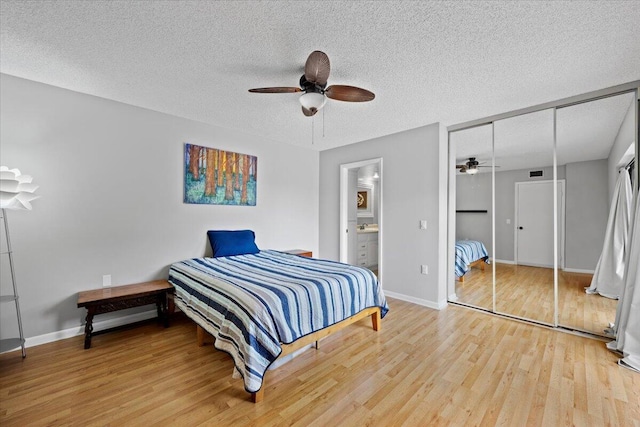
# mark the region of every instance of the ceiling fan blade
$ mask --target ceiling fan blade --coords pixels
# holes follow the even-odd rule
[[[305,65],[304,76],[307,81],[322,86],[326,85],[330,72],[330,62],[328,57],[324,52],[318,51],[314,51],[308,57]]]
[[[316,114],[318,110],[314,108],[310,109],[308,109],[303,106],[302,107],[302,111],[305,116],[310,117]]]
[[[466,166],[464,165],[456,165],[456,169],[466,168]]]
[[[332,85],[325,90],[325,95],[329,98],[342,101],[353,102],[365,102],[373,100],[375,98],[375,94],[367,90],[353,86],[341,85]]]
[[[249,89],[249,92],[254,93],[292,93],[299,92],[303,91],[299,88],[295,87],[269,87],[265,88],[259,88]]]

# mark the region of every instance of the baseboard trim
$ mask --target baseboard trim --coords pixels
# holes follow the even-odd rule
[[[96,332],[150,319],[157,317],[157,309],[147,311],[109,319],[93,323],[94,328],[94,332]],[[28,338],[25,339],[25,347],[32,347],[57,341],[73,337],[84,334],[84,324],[79,326]],[[14,351],[21,347],[17,347],[4,352]]]
[[[385,295],[401,300],[409,302],[428,307],[433,309],[440,310],[444,309],[447,305],[447,301],[443,300],[437,303],[431,301],[413,297],[398,293],[386,290],[384,290]]]
[[[494,262],[497,263],[516,265],[515,261],[509,260],[505,260],[495,259]]]

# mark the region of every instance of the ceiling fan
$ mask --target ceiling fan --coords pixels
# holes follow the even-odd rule
[[[470,157],[466,163],[460,165],[456,165],[456,169],[460,169],[460,173],[475,174],[479,171],[479,168],[484,167],[490,168],[490,165],[484,166],[479,162],[477,161],[475,157]],[[495,166],[498,167],[500,166]]]
[[[305,116],[313,116],[323,107],[326,102],[326,98],[330,98],[336,100],[350,102],[366,102],[375,99],[375,94],[365,89],[352,86],[342,85],[334,85],[327,87],[327,82],[330,71],[330,64],[328,56],[324,52],[318,51],[314,51],[308,57],[305,65],[304,72],[300,79],[299,83],[300,87],[273,87],[249,89],[249,92],[256,93],[288,93],[305,92],[299,99],[302,106],[302,111]]]

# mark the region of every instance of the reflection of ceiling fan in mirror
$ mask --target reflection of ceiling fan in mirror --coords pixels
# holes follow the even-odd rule
[[[299,99],[302,106],[302,111],[305,116],[312,116],[324,106],[327,97],[334,100],[350,102],[366,102],[374,99],[375,95],[368,90],[352,86],[342,85],[334,85],[327,87],[327,82],[330,71],[330,64],[328,56],[324,52],[318,51],[314,51],[309,56],[305,64],[304,73],[300,79],[300,87],[271,87],[250,89],[249,92],[256,93],[288,93],[305,92]]]
[[[491,168],[491,165],[482,166],[485,162],[481,163],[477,161],[475,157],[469,157],[467,162],[460,165],[456,165],[456,169],[460,169],[460,173],[475,174],[479,171],[479,168]],[[496,168],[498,167],[500,166],[496,166]]]

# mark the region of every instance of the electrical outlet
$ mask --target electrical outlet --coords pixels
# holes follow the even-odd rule
[[[511,224],[511,220],[510,219],[506,219],[506,224],[509,225]]]
[[[420,220],[420,226],[419,224],[420,229],[425,230],[427,229],[427,221],[425,220]]]
[[[428,266],[426,265],[421,265],[421,274],[427,275],[428,273]]]
[[[103,275],[102,277],[103,287],[106,287],[111,286],[111,275]]]

